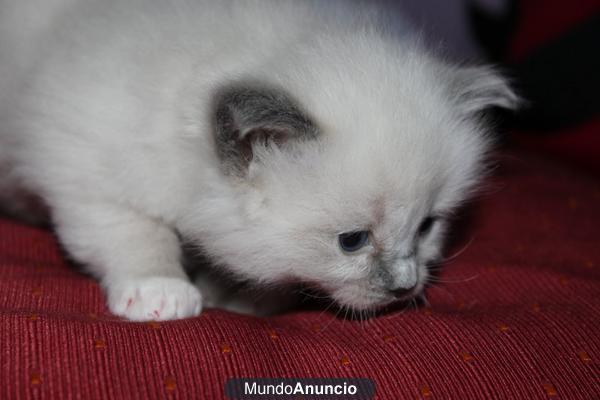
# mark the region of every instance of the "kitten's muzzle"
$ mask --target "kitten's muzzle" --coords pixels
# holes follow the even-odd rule
[[[380,271],[380,276],[384,276],[385,287],[390,295],[397,299],[407,299],[413,297],[417,292],[417,288],[419,285],[419,276],[418,267],[414,256],[399,258],[389,265],[383,267],[383,271]]]

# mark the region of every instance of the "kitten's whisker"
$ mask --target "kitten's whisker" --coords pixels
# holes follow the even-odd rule
[[[335,304],[335,301],[332,299],[329,303],[329,304],[319,315],[319,320],[323,315],[324,313],[328,311],[331,307],[331,306]],[[337,313],[336,314],[337,316]]]
[[[428,279],[428,282],[426,283],[430,284],[430,286],[436,289],[440,290],[449,295],[452,299],[452,301],[455,301],[456,299],[455,295],[451,292],[442,286],[440,285],[435,284],[436,282],[431,283]]]
[[[462,279],[444,279],[436,277],[430,277],[429,276],[428,281],[438,283],[447,283],[451,284],[456,283],[463,283],[471,281],[478,278],[480,275],[479,273],[474,275],[467,278]]]
[[[403,314],[407,309],[409,305],[409,303],[407,302],[402,309],[397,312],[399,314]],[[385,319],[389,319],[395,316],[397,314],[395,313],[391,313],[391,314],[384,317]]]
[[[373,324],[373,320],[377,313],[378,312],[374,309],[370,310],[368,310],[368,315],[367,313],[368,319],[368,323],[369,323]]]
[[[455,259],[466,251],[470,246],[473,242],[476,236],[472,236],[466,244],[460,249],[452,255],[443,259],[444,260],[440,262],[442,263],[447,263]]]
[[[325,331],[330,324],[335,320],[337,319],[338,315],[343,309],[343,307],[341,308],[339,308],[329,321],[323,328],[321,331],[321,332],[325,332]],[[334,304],[334,301],[332,301],[329,305]]]
[[[421,302],[422,300],[425,305],[425,307],[430,308],[431,308],[431,305],[428,300],[424,292],[420,295]]]
[[[319,299],[330,299],[330,297],[328,296],[319,296],[315,294],[300,289],[295,292],[297,293],[310,298]]]

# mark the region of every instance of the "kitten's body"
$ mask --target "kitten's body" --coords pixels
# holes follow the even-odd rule
[[[409,35],[400,40],[375,28],[377,14],[363,17],[346,1],[325,11],[316,2],[258,1],[40,1],[0,1],[0,161],[6,193],[24,189],[41,197],[48,204],[58,235],[69,252],[99,278],[107,290],[111,310],[132,319],[165,319],[197,315],[202,305],[200,293],[188,281],[180,265],[179,233],[235,275],[267,284],[296,279],[319,284],[342,303],[360,308],[390,301],[384,294],[369,291],[384,281],[423,286],[423,262],[438,256],[442,224],[437,224],[422,258],[383,277],[370,266],[373,254],[384,264],[413,252],[414,243],[409,239],[425,214],[446,212],[462,200],[478,177],[485,143],[472,113],[488,105],[509,106],[515,99],[502,80],[486,69],[460,70],[429,57]],[[265,91],[285,93],[285,99],[258,95],[257,100],[271,98],[308,117],[315,137],[282,146],[252,144],[253,160],[228,159],[214,116],[220,93],[231,87],[249,91],[248,98]],[[367,227],[382,238],[373,242],[374,253],[349,259],[335,250],[337,234]],[[294,131],[271,121],[260,132]],[[239,102],[230,107],[246,107],[253,102]]]

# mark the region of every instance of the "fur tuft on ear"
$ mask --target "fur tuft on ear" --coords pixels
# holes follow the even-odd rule
[[[287,142],[293,140],[309,140],[317,137],[318,132],[315,126],[310,120],[285,93],[276,89],[246,85],[229,86],[216,95],[214,117],[216,146],[218,154],[226,173],[241,176],[245,175],[253,158],[254,147],[258,145],[267,146],[273,145],[284,147]]]
[[[491,67],[487,66],[479,66],[477,67],[464,67],[454,71],[451,81],[451,90],[459,108],[464,115],[471,116],[476,113],[491,107],[497,107],[514,110],[520,105],[520,99],[511,88],[506,79]]]

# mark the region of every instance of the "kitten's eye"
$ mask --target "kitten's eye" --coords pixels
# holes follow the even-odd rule
[[[353,232],[342,233],[338,237],[340,246],[343,251],[348,252],[353,252],[357,251],[366,245],[368,241],[369,233],[368,231],[357,231]]]
[[[425,218],[424,218],[419,227],[417,232],[417,236],[421,237],[427,234],[431,229],[437,218],[433,216],[429,216]]]

